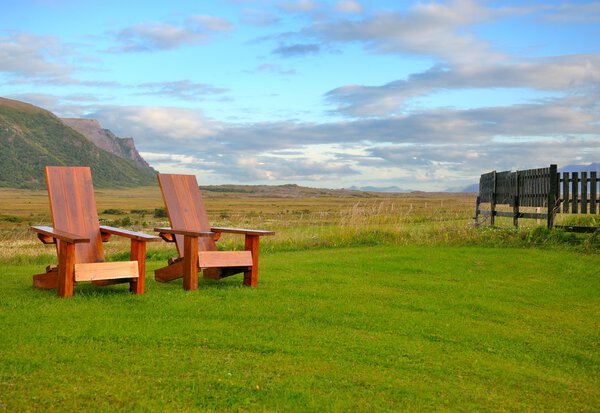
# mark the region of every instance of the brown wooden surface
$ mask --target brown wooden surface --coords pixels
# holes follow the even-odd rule
[[[136,294],[143,294],[145,290],[145,264],[146,246],[146,242],[133,239],[132,238],[130,248],[130,260],[136,262],[137,266],[138,277],[131,280],[130,283],[130,291]],[[155,237],[159,240],[161,238]]]
[[[230,233],[248,235],[257,235],[264,236],[275,235],[274,231],[261,230],[257,230],[238,228],[215,227],[211,227],[211,231],[218,233]]]
[[[183,277],[183,261],[179,261],[156,270],[155,271],[155,280],[159,282],[166,282]]]
[[[121,261],[118,262],[79,263],[75,265],[75,281],[83,281],[106,280],[124,278],[138,278],[138,261]]]
[[[182,262],[155,271],[155,279],[161,282],[176,278],[182,274],[184,279],[183,284],[185,290],[195,290],[198,286],[198,271],[203,267],[205,278],[219,278],[244,271],[244,285],[256,286],[258,281],[259,236],[266,235],[273,235],[274,231],[253,230],[238,228],[211,228],[198,185],[195,176],[187,175],[159,174],[158,179],[162,194],[172,228],[156,228],[163,239],[171,240],[166,234],[174,234],[179,254],[183,258]],[[242,234],[246,237],[244,252],[234,252],[217,251],[215,240],[224,232]]]
[[[57,270],[52,273],[34,275],[34,286],[41,288],[57,288],[58,297],[67,297],[72,296],[75,281],[91,281],[98,285],[108,285],[120,282],[130,282],[130,290],[141,295],[144,290],[145,262],[146,242],[161,240],[156,236],[105,226],[100,228],[96,209],[90,167],[54,167],[50,166],[45,169],[53,227],[37,226],[31,228],[43,242],[48,243],[56,240],[59,265]],[[102,242],[108,240],[110,233],[131,238],[131,261],[105,263]]]
[[[183,267],[183,288],[186,290],[196,290],[198,287],[198,251],[199,237],[185,236],[184,239],[184,254],[182,263]]]
[[[251,252],[253,264],[249,271],[244,271],[244,279],[243,284],[247,286],[257,287],[258,281],[258,270],[259,248],[259,236],[246,235],[245,240],[245,250]]]
[[[210,226],[202,197],[195,176],[191,175],[167,174],[158,174],[158,179],[166,208],[169,216],[171,227],[180,230],[199,232],[210,232]],[[198,240],[199,251],[213,251],[217,250],[214,240],[209,237],[203,237]],[[177,248],[180,256],[184,256],[183,249],[183,235],[175,235]]]
[[[39,274],[33,276],[33,287],[40,289],[54,289],[58,287],[58,267],[54,267],[45,273]]]
[[[158,227],[153,229],[161,235],[163,234],[172,234],[185,236],[206,237],[214,237],[217,233],[210,231],[197,231],[186,229],[175,229],[168,227]],[[172,242],[167,239],[166,242]]]
[[[58,244],[58,274],[57,297],[70,297],[73,295],[74,279],[75,257],[75,244],[62,241]]]
[[[38,234],[38,238],[45,244],[51,244],[56,243],[49,240],[51,239],[58,239],[66,242],[73,243],[86,243],[90,241],[90,239],[84,236],[77,234],[58,230],[48,226],[31,226],[30,229]]]
[[[198,266],[201,268],[224,267],[253,266],[252,256],[250,251],[198,251]]]
[[[99,226],[102,233],[112,234],[132,239],[133,240],[149,242],[155,242],[160,241],[160,238],[156,236],[127,230],[113,227],[109,226]]]
[[[47,166],[46,171],[47,185],[54,230],[76,234],[89,239],[90,243],[78,243],[75,247],[75,263],[104,262],[104,256],[90,169],[89,167],[61,167]],[[59,239],[59,244],[63,242]]]

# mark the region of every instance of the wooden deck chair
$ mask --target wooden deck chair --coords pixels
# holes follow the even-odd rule
[[[145,285],[145,264],[146,242],[161,240],[155,236],[99,225],[91,176],[90,167],[46,167],[46,177],[53,227],[43,226],[30,227],[44,244],[56,244],[58,259],[58,266],[48,266],[46,273],[33,275],[33,287],[44,289],[57,288],[58,297],[68,297],[73,295],[74,284],[80,281],[90,281],[98,285],[105,285],[129,282],[131,291],[137,294],[143,294]],[[112,234],[131,238],[130,261],[120,262],[104,262],[102,242],[106,242]]]
[[[196,178],[192,175],[158,174],[158,179],[171,225],[171,228],[155,228],[166,242],[175,242],[180,257],[170,261],[168,266],[155,271],[155,281],[164,282],[183,277],[183,289],[194,290],[198,288],[198,272],[203,271],[204,278],[218,279],[243,272],[244,274],[243,285],[256,287],[258,282],[259,238],[264,235],[275,235],[270,231],[210,227],[208,218]],[[223,233],[245,234],[245,251],[217,251],[216,242]]]

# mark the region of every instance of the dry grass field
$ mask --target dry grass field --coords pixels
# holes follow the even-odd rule
[[[544,222],[532,220],[520,220],[520,230],[513,229],[510,218],[497,218],[498,229],[492,230],[487,225],[475,229],[473,223],[475,193],[370,193],[357,191],[302,188],[294,185],[269,187],[223,186],[203,188],[203,193],[211,225],[273,230],[277,236],[265,238],[262,244],[262,251],[386,244],[407,245],[495,245],[502,246],[553,245],[558,244],[562,247],[574,247],[587,251],[597,251],[599,242],[597,236],[551,233],[543,228]],[[29,260],[54,253],[51,248],[42,245],[29,230],[29,225],[49,224],[51,220],[46,191],[0,189],[0,261]],[[168,225],[159,188],[153,187],[95,190],[100,223],[150,233],[154,227]],[[108,255],[127,250],[126,240],[115,237],[104,247]],[[156,243],[149,246],[149,253],[168,254],[174,246],[163,243]],[[234,235],[225,235],[220,242],[226,248],[241,247],[241,240]],[[572,217],[558,215],[558,223]]]
[[[289,186],[275,187],[270,192],[250,193],[234,189],[230,192],[203,190],[206,206],[212,224],[216,226],[229,226],[275,230],[277,235],[264,240],[263,249],[276,248],[288,249],[316,246],[332,246],[360,242],[366,237],[377,243],[378,237],[383,242],[401,238],[407,241],[416,237],[425,240],[426,234],[443,233],[445,228],[454,231],[469,227],[474,205],[474,194],[439,193],[382,194],[354,191],[336,191],[300,189],[290,191]],[[29,230],[29,225],[49,224],[51,220],[46,191],[0,189],[0,241],[2,245],[0,260],[6,260],[19,255],[33,255],[46,253],[50,249],[41,245]],[[164,207],[158,187],[144,187],[133,189],[96,189],[97,207],[101,223],[152,233],[154,227],[168,224],[168,220],[161,211]],[[115,242],[106,245],[108,253],[123,249],[125,241],[114,238]],[[150,249],[173,248],[165,244],[151,244]],[[237,238],[224,236],[222,243],[235,243]]]

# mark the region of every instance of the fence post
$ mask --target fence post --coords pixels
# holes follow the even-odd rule
[[[549,229],[553,228],[557,205],[558,203],[560,190],[559,185],[558,173],[556,164],[552,164],[554,165],[550,165],[549,187],[547,204],[548,208],[547,221],[547,225]]]
[[[496,207],[497,184],[496,172],[494,169],[493,174],[492,193],[490,199],[491,206],[490,209],[490,225],[493,226],[495,225]]]
[[[479,194],[476,199],[476,208],[474,220],[475,220],[475,225],[478,226],[479,224],[478,219],[480,212],[480,207],[481,199]]]
[[[515,228],[518,228],[519,208],[519,201],[520,203],[519,194],[519,173],[517,170],[514,175],[513,198],[513,224]]]
[[[570,180],[569,176],[569,172],[563,172],[563,212],[568,214],[569,210],[569,204],[570,200],[569,189],[569,184]]]
[[[594,215],[597,211],[597,172],[595,171],[591,171],[590,174],[590,213]]]

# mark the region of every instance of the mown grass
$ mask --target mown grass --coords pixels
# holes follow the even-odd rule
[[[277,236],[263,238],[259,289],[242,288],[240,275],[201,287],[200,291],[184,293],[180,281],[157,285],[151,272],[176,253],[172,244],[149,244],[147,290],[144,296],[130,296],[125,285],[106,288],[78,284],[73,299],[57,300],[54,291],[33,290],[30,277],[56,261],[54,247],[41,245],[27,225],[50,223],[46,191],[0,190],[0,411],[196,411],[598,411],[599,393],[600,234],[582,235],[547,230],[532,220],[522,220],[521,229],[513,229],[509,219],[498,219],[500,228],[473,227],[474,196],[466,194],[385,194],[360,197],[257,197],[246,194],[204,193],[211,224],[276,230]],[[151,233],[153,227],[167,224],[157,187],[122,190],[101,190],[96,193],[100,221]],[[104,246],[109,260],[127,258],[128,242],[115,237]],[[225,249],[242,247],[241,236],[225,235],[218,243]],[[560,220],[595,222],[594,218],[564,217]]]
[[[129,295],[126,286],[102,287],[78,285],[73,299],[57,300],[53,292],[32,289],[30,275],[40,271],[39,265],[4,265],[0,271],[0,361],[0,411],[72,411],[76,409],[103,411],[478,411],[597,411],[600,404],[600,285],[597,256],[534,249],[386,245],[380,246],[263,253],[259,289],[242,288],[240,276],[202,285],[200,291],[185,293],[178,282],[157,285],[150,276],[145,296]],[[149,271],[163,263],[150,261]]]

